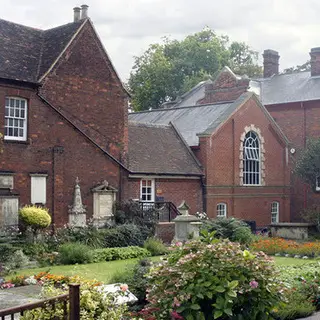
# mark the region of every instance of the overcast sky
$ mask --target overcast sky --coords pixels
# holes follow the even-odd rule
[[[142,54],[149,44],[159,42],[163,36],[169,36],[180,39],[189,34],[200,31],[203,27],[208,26],[220,34],[226,34],[233,40],[246,42],[254,49],[262,53],[264,49],[273,49],[280,52],[280,69],[303,63],[309,59],[310,48],[320,46],[320,21],[319,17],[320,7],[320,0],[171,0],[87,0],[83,3],[72,0],[0,0],[1,10],[0,18],[38,28],[45,29],[53,27],[73,21],[73,7],[85,4],[89,5],[89,14],[115,67],[123,81],[127,80],[133,64],[133,56]]]

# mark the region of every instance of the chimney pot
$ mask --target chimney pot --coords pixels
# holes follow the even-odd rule
[[[279,59],[280,57],[278,52],[274,50],[268,49],[266,51],[265,49],[263,54],[264,62],[263,60],[264,68],[264,78],[268,78],[272,76],[272,75],[276,75],[279,74]]]
[[[320,47],[314,47],[316,48],[311,48],[310,54],[311,60],[310,59],[311,69],[311,76],[320,76]]]
[[[74,9],[73,7],[74,15],[74,22],[76,22],[80,20],[80,9],[81,11],[80,7],[75,7]]]
[[[88,7],[90,6],[83,4],[85,5],[81,5],[81,19],[85,19],[88,18]]]

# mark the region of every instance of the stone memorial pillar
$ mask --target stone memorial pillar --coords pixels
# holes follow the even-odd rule
[[[69,225],[72,226],[77,227],[81,227],[86,226],[86,209],[84,205],[82,204],[81,189],[80,191],[79,180],[77,176],[75,183],[74,196],[73,203],[69,208]]]
[[[179,241],[184,242],[191,239],[195,239],[199,237],[199,233],[200,227],[202,224],[199,219],[195,216],[189,214],[189,207],[185,201],[184,200],[178,208],[179,211],[181,215],[180,215],[173,220],[175,224],[175,234],[174,241]]]

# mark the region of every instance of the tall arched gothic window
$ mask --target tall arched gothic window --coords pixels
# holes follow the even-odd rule
[[[248,131],[243,142],[243,185],[261,185],[261,157],[260,144],[258,136],[254,131]]]

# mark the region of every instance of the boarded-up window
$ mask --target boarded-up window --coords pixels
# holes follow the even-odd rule
[[[47,176],[45,175],[31,175],[31,203],[34,204],[46,204],[46,182]]]
[[[18,198],[11,197],[7,198],[3,197],[4,198],[0,198],[0,235],[1,233],[1,229],[5,227],[9,227],[18,225],[18,214],[19,202]]]

